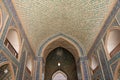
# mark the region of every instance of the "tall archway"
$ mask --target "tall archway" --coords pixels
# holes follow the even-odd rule
[[[48,39],[43,42],[40,46],[37,54],[38,57],[37,62],[38,60],[37,65],[37,67],[36,74],[40,74],[40,76],[36,75],[36,79],[38,80],[40,79],[44,79],[45,75],[45,67],[46,59],[50,52],[55,49],[55,48],[60,47],[64,48],[70,52],[71,52],[75,59],[75,61],[77,68],[77,75],[79,79],[80,80],[83,78],[83,79],[87,79],[88,77],[89,76],[84,74],[89,74],[87,66],[88,65],[86,61],[87,59],[86,60],[86,55],[85,55],[86,53],[83,47],[79,41],[77,41],[74,39],[68,36],[61,33],[60,33],[58,34],[57,34],[48,38]],[[80,57],[82,57],[81,61],[80,58]]]
[[[52,78],[52,74],[55,72],[60,70],[65,72],[67,75],[67,80],[78,80],[77,74],[76,63],[74,57],[69,51],[64,48],[60,47],[58,47],[56,48],[49,53],[46,59],[45,68],[45,80],[51,80]]]
[[[76,57],[74,58],[77,58],[76,60],[80,59],[78,58],[80,57],[86,56],[85,55],[86,53],[83,46],[80,42],[75,40],[68,36],[61,33],[58,34],[50,37],[41,44],[39,48],[38,53],[37,55],[43,57],[44,58],[44,62],[46,57],[49,53],[49,52],[57,47],[62,47],[66,49],[72,53],[74,53],[72,54]]]

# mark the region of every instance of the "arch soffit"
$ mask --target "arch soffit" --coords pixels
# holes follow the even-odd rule
[[[75,51],[76,49],[77,55],[78,57],[82,56],[81,57],[85,55],[85,51],[82,45],[80,45],[82,44],[77,42],[77,41],[70,37],[66,35],[59,33],[61,34],[54,35],[49,38],[41,44],[38,50],[38,51],[37,55],[41,57],[44,57],[45,53],[45,49],[46,51],[47,49],[52,43],[53,46],[55,42],[59,42],[61,39],[61,44],[54,46],[53,49],[51,48],[50,52],[52,50],[56,48],[57,47],[62,47],[66,49],[66,46],[65,48],[62,44],[64,44],[64,42],[69,43],[68,47],[70,44],[73,48],[74,46]],[[67,50],[71,52],[69,49],[71,48],[68,48]],[[74,54],[73,53],[73,55],[74,55]],[[46,54],[46,56],[47,56],[47,55]]]

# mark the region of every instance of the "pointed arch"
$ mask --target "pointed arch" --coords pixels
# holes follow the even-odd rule
[[[52,80],[59,80],[57,79],[62,80],[67,80],[67,75],[62,71],[59,70],[55,72],[52,76]]]
[[[14,48],[17,52],[18,54],[19,52],[20,47],[21,39],[20,41],[20,36],[16,28],[12,28],[11,30],[10,28],[7,34],[7,38]]]
[[[38,50],[38,54],[36,55],[43,57],[45,57],[46,59],[46,57],[51,50],[52,50],[57,47],[63,47],[72,53],[75,53],[73,54],[75,58],[77,55],[77,60],[78,58],[78,57],[83,56],[84,56],[85,52],[85,51],[82,45],[81,44],[81,43],[70,37],[61,33],[54,35],[50,37],[41,44]],[[45,51],[49,51],[49,52],[45,52]],[[50,46],[53,45],[55,46]],[[70,50],[73,49],[75,50]],[[74,51],[76,52],[71,52]]]
[[[12,25],[8,30],[6,37],[4,41],[4,45],[8,48],[13,55],[14,56],[18,59],[20,58],[21,52],[21,45],[22,43],[20,34],[17,28],[12,28],[11,29]]]
[[[120,35],[119,37],[120,32],[120,28],[114,27],[112,28],[110,28],[107,33],[106,36],[105,43],[106,55],[108,56],[108,60],[109,59],[114,56],[115,56],[116,53],[120,51],[120,47],[119,49],[120,45]]]

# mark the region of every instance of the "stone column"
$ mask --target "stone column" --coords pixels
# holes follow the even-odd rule
[[[76,64],[77,70],[77,72],[78,80],[82,80],[82,75],[80,63],[80,59],[79,59]]]
[[[80,62],[82,75],[82,80],[90,80],[88,67],[87,61],[87,59],[88,61],[87,56],[83,56],[85,57],[80,57]]]
[[[25,51],[21,53],[23,54],[22,55],[20,61],[20,65],[18,71],[16,80],[22,80],[23,76],[24,77],[23,73],[24,75],[25,69],[25,61],[27,54],[26,56],[26,51]]]
[[[44,59],[42,59],[41,64],[41,72],[42,78],[39,80],[44,80],[45,76],[45,64]]]
[[[37,62],[36,65],[36,80],[44,80],[44,61],[42,57],[36,57]]]

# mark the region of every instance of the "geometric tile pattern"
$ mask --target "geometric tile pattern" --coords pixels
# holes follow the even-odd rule
[[[13,3],[18,15],[20,19],[26,34],[34,51],[37,51],[38,48],[41,43],[49,37],[53,35],[58,33],[62,33],[68,35],[74,39],[78,41],[83,45],[87,52],[88,52],[90,48],[95,40],[98,34],[102,27],[102,25],[106,18],[109,14],[114,4],[117,0],[14,0]]]

